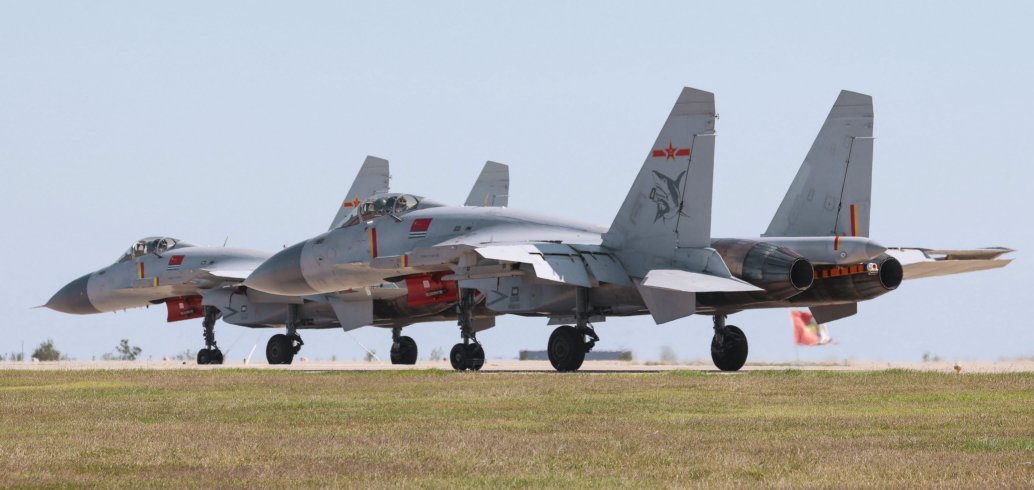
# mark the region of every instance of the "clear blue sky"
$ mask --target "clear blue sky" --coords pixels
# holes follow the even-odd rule
[[[838,345],[800,350],[801,359],[919,360],[925,351],[949,359],[997,359],[1034,355],[1029,252],[1034,249],[1030,197],[1034,184],[1034,71],[1033,5],[1025,2],[791,2],[490,3],[300,2],[32,2],[0,2],[0,149],[4,276],[0,352],[31,348],[48,337],[74,358],[98,357],[126,337],[155,359],[202,346],[200,321],[164,324],[164,308],[85,317],[34,309],[66,282],[113,261],[136,238],[158,234],[218,246],[229,235],[231,244],[273,251],[324,231],[365,154],[391,159],[395,189],[460,204],[486,158],[511,164],[511,206],[602,224],[609,224],[682,85],[714,91],[719,113],[713,235],[755,237],[764,230],[839,90],[849,89],[874,95],[876,144],[872,236],[888,246],[969,247],[1001,245],[1019,249],[1016,262],[1003,270],[905,283],[898,291],[860,306],[860,314],[830,326]],[[710,317],[693,317],[660,327],[644,317],[600,323],[601,349],[632,348],[639,359],[654,359],[668,345],[683,359],[708,359]],[[794,360],[787,310],[739,313],[730,319],[750,335],[752,361]],[[500,318],[498,327],[480,335],[489,357],[514,358],[519,348],[543,348],[551,328],[536,319]],[[361,358],[362,352],[348,336],[334,330],[306,333],[305,357]],[[255,343],[259,359],[272,330],[250,330],[219,323],[216,334],[230,358],[242,358]],[[409,328],[425,356],[434,346],[447,350],[458,338],[456,326],[442,323]],[[387,330],[364,328],[352,334],[384,355],[390,343]]]

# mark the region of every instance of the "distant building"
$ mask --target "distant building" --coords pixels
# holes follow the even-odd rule
[[[620,351],[591,351],[586,354],[585,360],[608,361],[629,361],[633,360],[632,351],[624,350]],[[544,350],[521,350],[519,353],[519,360],[548,360],[548,353]]]

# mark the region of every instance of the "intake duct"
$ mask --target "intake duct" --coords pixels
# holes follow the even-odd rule
[[[735,239],[720,239],[712,242],[710,246],[719,252],[733,276],[748,282],[766,291],[749,293],[753,299],[760,301],[783,300],[793,297],[810,288],[815,278],[813,266],[807,259],[790,249],[761,241]]]

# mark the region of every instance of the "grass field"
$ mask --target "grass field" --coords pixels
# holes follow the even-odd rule
[[[891,371],[851,373],[776,371],[723,374],[687,372],[641,374],[463,373],[420,371],[319,373],[245,370],[183,371],[126,370],[122,371],[0,371],[0,486],[243,487],[333,486],[496,487],[869,486],[1034,487],[1034,373],[950,374]]]

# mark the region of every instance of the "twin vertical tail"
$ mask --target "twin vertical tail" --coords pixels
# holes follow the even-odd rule
[[[873,106],[871,96],[843,90],[837,99],[768,228],[763,236],[776,237],[833,236],[848,236],[869,237],[873,150]]]
[[[700,248],[709,246],[715,138],[715,105],[713,93],[687,88],[683,90],[648,155],[631,189],[603,240],[605,246],[660,258],[672,258],[678,248]]]
[[[371,156],[367,156],[360,170],[347,193],[329,228],[332,230],[341,226],[355,208],[365,199],[376,194],[389,191],[389,185],[390,173],[388,160]]]

